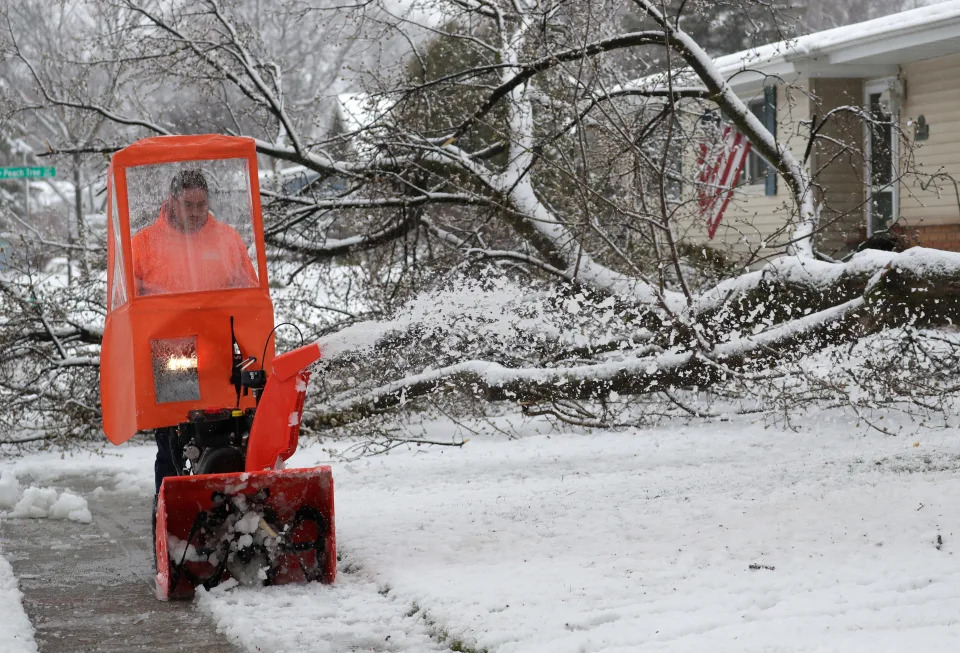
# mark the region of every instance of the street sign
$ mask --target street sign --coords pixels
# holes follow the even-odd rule
[[[52,177],[56,177],[56,168],[52,166],[33,166],[25,167],[0,167],[0,180],[5,179],[26,179]]]

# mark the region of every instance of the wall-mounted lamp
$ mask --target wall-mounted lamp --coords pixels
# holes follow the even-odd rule
[[[925,116],[921,113],[914,124],[914,141],[925,141],[929,139],[930,127],[926,120]]]

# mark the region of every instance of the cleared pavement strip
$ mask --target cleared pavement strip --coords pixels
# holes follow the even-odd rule
[[[130,651],[216,653],[238,651],[190,601],[162,602],[155,599],[152,582],[153,566],[150,531],[150,501],[138,495],[114,491],[93,492],[98,485],[107,485],[101,478],[71,477],[44,484],[72,491],[86,498],[93,516],[93,525],[42,519],[5,519],[0,522],[0,550],[13,568],[24,596],[24,607],[36,631],[35,636],[41,653],[61,653],[85,651]]]

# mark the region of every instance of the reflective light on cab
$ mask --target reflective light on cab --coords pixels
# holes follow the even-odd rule
[[[171,356],[166,363],[166,369],[172,371],[179,371],[193,369],[197,369],[197,361],[196,357],[176,356]]]
[[[168,403],[200,400],[197,347],[197,335],[177,338],[150,340],[151,349],[155,398],[157,403]]]

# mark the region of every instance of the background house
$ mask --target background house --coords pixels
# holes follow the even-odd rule
[[[892,228],[907,244],[960,251],[960,87],[960,2],[950,1],[721,57],[715,62],[733,89],[799,158],[806,156],[812,132],[818,134],[807,159],[823,209],[816,247],[826,255],[840,256],[853,250],[870,237]],[[742,179],[714,241],[738,251],[755,250],[758,244],[771,247],[788,242],[792,232],[790,223],[793,206],[788,192],[757,155],[750,153]]]

